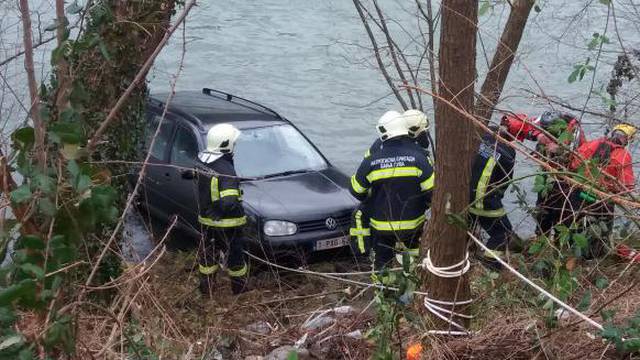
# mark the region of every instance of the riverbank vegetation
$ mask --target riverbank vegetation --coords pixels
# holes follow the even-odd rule
[[[348,254],[331,253],[313,261],[303,257],[278,264],[253,256],[251,290],[235,298],[223,290],[206,300],[198,293],[194,250],[177,250],[166,247],[182,237],[173,221],[148,231],[156,246],[141,261],[127,261],[123,230],[126,215],[134,212],[135,188],[125,186],[131,165],[149,166],[144,149],[144,101],[148,91],[145,79],[155,59],[170,38],[180,33],[186,42],[185,21],[196,2],[164,0],[136,2],[94,0],[86,3],[55,1],[53,22],[35,40],[29,0],[19,1],[22,47],[19,53],[0,61],[0,67],[23,61],[28,95],[23,102],[5,80],[3,96],[12,93],[27,119],[8,113],[0,157],[0,184],[2,194],[0,254],[10,258],[0,270],[0,359],[116,358],[139,359],[463,359],[606,359],[633,358],[640,349],[640,293],[637,258],[614,251],[619,244],[639,250],[636,194],[611,194],[595,189],[618,205],[616,225],[607,255],[588,261],[581,259],[599,224],[585,231],[559,226],[556,236],[527,239],[511,249],[506,260],[528,283],[511,271],[492,272],[475,260],[477,234],[467,223],[469,164],[477,139],[494,113],[512,113],[500,100],[511,66],[528,66],[518,62],[518,47],[532,12],[544,16],[544,0],[486,1],[446,0],[439,2],[416,0],[408,10],[416,15],[417,30],[396,26],[381,1],[353,0],[355,12],[371,45],[371,59],[402,108],[432,108],[435,115],[437,187],[431,220],[422,242],[422,257],[431,249],[434,263],[444,268],[471,254],[470,271],[460,271],[461,276],[439,277],[404,259],[385,289],[373,284],[366,259],[355,260]],[[606,14],[604,25],[580,46],[593,52],[587,59],[576,59],[565,86],[590,81],[589,99],[568,101],[538,88],[524,89],[547,107],[567,110],[606,126],[623,120],[637,125],[639,44],[626,43],[617,24],[620,19],[638,18],[638,6],[629,1],[587,1],[576,19],[591,11]],[[478,19],[500,10],[510,13],[501,34],[492,33],[498,44],[479,84],[477,57]],[[523,144],[516,144],[519,153],[545,172],[577,184],[581,178],[551,167],[548,160]],[[49,54],[50,75],[38,78],[33,49],[50,42],[56,45]],[[532,210],[519,179],[512,186],[518,207],[529,214]],[[438,317],[424,307],[425,299],[440,299],[450,316]],[[167,98],[169,103],[187,53],[185,47]],[[404,47],[397,32],[415,32],[411,47]],[[535,182],[533,192],[544,192],[550,184],[542,178]],[[596,81],[601,73],[612,73],[604,84]],[[531,282],[549,292],[558,302],[531,286]]]

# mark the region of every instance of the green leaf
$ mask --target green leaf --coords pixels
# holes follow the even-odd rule
[[[54,179],[49,176],[42,174],[36,174],[33,179],[33,183],[35,188],[47,194],[52,194],[56,189],[56,184]]]
[[[575,82],[576,81],[578,77],[580,72],[580,68],[578,68],[573,71],[568,78],[568,81],[570,84]]]
[[[588,241],[587,237],[583,234],[581,233],[577,233],[579,234],[573,234],[572,238],[576,246],[578,246],[581,250],[585,250],[588,246]]]
[[[20,334],[16,334],[3,338],[2,342],[0,342],[0,352],[4,351],[8,348],[15,345],[20,345],[25,342],[24,341],[24,337]]]
[[[537,241],[532,243],[528,250],[528,253],[532,255],[538,254],[542,249],[544,244],[545,243],[541,241]]]
[[[23,203],[31,199],[32,197],[32,193],[28,184],[23,184],[11,192],[10,196],[12,201],[18,204]]]
[[[6,306],[19,299],[23,297],[28,297],[30,294],[32,298],[35,294],[35,282],[31,279],[27,279],[18,283],[2,289],[0,291],[0,306]]]
[[[609,284],[609,282],[607,278],[605,277],[598,277],[600,278],[596,279],[595,284],[596,287],[601,290],[606,288]]]
[[[83,7],[78,4],[77,1],[74,1],[74,2],[67,6],[66,11],[69,14],[74,15],[80,13],[83,9]]]
[[[51,126],[50,131],[50,135],[53,141],[57,143],[74,144],[80,143],[83,139],[83,135],[81,129],[79,125],[74,123],[64,122],[61,121],[56,123]]]
[[[33,274],[36,278],[40,279],[44,278],[45,274],[44,270],[40,267],[31,263],[21,264],[20,269],[21,269],[26,272],[29,273]]]
[[[586,311],[589,307],[591,303],[592,297],[591,291],[586,291],[577,306],[577,309],[582,312]]]
[[[291,350],[287,356],[287,360],[297,360],[299,359],[298,354],[296,351],[292,350],[292,352]]]
[[[608,324],[604,326],[602,331],[601,334],[602,337],[609,340],[613,340],[620,339],[621,338],[621,334],[620,329],[611,325]]]
[[[35,130],[31,127],[24,127],[20,128],[13,132],[12,136],[13,142],[21,148],[26,149],[31,148],[35,141]]]
[[[26,235],[21,237],[20,237],[16,245],[16,249],[44,250],[46,247],[44,241],[39,237],[35,235]]]
[[[98,46],[101,53],[104,58],[109,62],[113,61],[112,60],[110,54],[106,45],[104,41],[103,42],[102,39],[98,42]]]
[[[49,217],[51,217],[55,216],[57,210],[55,206],[52,201],[48,198],[40,198],[38,202],[38,207],[41,212],[45,215]]]
[[[15,315],[14,310],[9,307],[0,307],[0,325],[4,325],[1,327],[6,328],[15,321],[17,317]]]

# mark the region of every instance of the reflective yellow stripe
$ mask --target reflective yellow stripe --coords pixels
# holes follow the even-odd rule
[[[506,210],[503,208],[492,210],[488,210],[480,209],[473,207],[472,206],[469,210],[470,213],[478,216],[496,218],[501,217],[506,215]]]
[[[235,270],[227,269],[228,275],[231,277],[240,277],[245,276],[248,272],[248,268],[247,264],[244,264],[241,269]]]
[[[356,228],[350,228],[350,236],[355,236],[357,239],[358,248],[363,255],[366,251],[365,247],[364,236],[370,236],[370,228],[363,228],[362,223],[362,210],[357,210],[355,214],[355,222]]]
[[[474,206],[478,209],[484,209],[484,204],[483,202],[493,170],[496,164],[494,157],[490,157],[487,161],[481,175],[476,188],[475,201]]]
[[[247,220],[246,216],[239,217],[235,218],[227,218],[216,220],[199,216],[198,221],[202,224],[213,227],[235,227],[243,225],[247,223]]]
[[[365,159],[370,157],[371,156],[371,152],[370,149],[367,149],[364,155],[364,157]]]
[[[367,191],[367,189],[360,184],[357,180],[355,175],[354,174],[351,178],[351,184],[352,188],[356,193],[361,194],[366,193]]]
[[[375,170],[369,173],[366,178],[369,182],[373,182],[378,180],[391,178],[404,177],[420,177],[423,171],[416,167],[394,167],[396,168],[391,168]]]
[[[435,173],[431,173],[433,174],[427,179],[420,184],[421,190],[424,191],[428,191],[433,189],[434,187],[434,185]]]
[[[220,198],[222,198],[228,196],[240,196],[240,191],[236,189],[228,189],[220,192]]]
[[[199,273],[206,275],[209,275],[215,273],[218,269],[218,265],[207,266],[203,265],[200,264],[198,268],[199,269]]]
[[[214,176],[212,176],[210,185],[211,199],[212,202],[218,201],[220,198],[219,185],[218,187],[219,182],[218,178]]]
[[[492,259],[496,259],[495,258],[491,253],[502,259],[505,253],[506,252],[495,250],[486,250],[483,252],[483,256],[486,258]]]
[[[405,251],[412,257],[418,257],[419,255],[419,248],[407,248]]]
[[[414,230],[415,229],[422,225],[426,218],[425,215],[423,215],[413,220],[393,221],[380,221],[372,218],[370,219],[371,227],[377,230],[384,231]]]

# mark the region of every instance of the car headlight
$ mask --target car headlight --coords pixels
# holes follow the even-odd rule
[[[273,220],[269,220],[264,223],[263,231],[266,235],[271,236],[281,236],[292,235],[297,232],[297,228],[296,224],[287,221]]]

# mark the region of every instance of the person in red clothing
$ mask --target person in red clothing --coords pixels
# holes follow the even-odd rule
[[[632,157],[626,147],[637,132],[636,127],[630,124],[623,123],[615,126],[608,136],[584,143],[577,150],[579,157],[574,158],[569,168],[583,177],[583,181],[604,191],[614,194],[626,193],[633,190],[635,185],[635,177],[632,165]],[[606,199],[601,200],[587,189],[588,187],[573,190],[570,196],[574,214],[571,220],[578,223],[589,216],[598,223],[606,224],[606,229],[602,229],[599,235],[589,240],[589,248],[586,255],[590,258],[602,255],[613,228],[614,214],[614,204]]]

